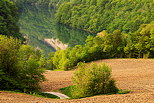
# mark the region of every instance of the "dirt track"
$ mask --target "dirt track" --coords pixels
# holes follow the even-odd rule
[[[0,92],[0,103],[56,103],[70,103],[74,102],[81,103],[154,103],[154,59],[111,59],[107,60],[103,60],[97,61],[95,62],[100,63],[104,62],[111,66],[112,68],[112,76],[117,82],[117,86],[121,89],[131,90],[131,93],[127,94],[121,94],[123,95],[118,94],[112,95],[103,95],[73,100],[62,100],[50,99],[35,97],[29,95],[21,94],[10,93],[4,92]],[[42,90],[45,91],[53,91],[66,86],[72,85],[71,81],[71,77],[73,73],[73,71],[57,71],[51,72],[53,71],[49,71],[45,73],[45,75],[48,81],[45,82],[41,84]]]

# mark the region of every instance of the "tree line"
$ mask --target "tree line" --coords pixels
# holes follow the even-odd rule
[[[133,33],[126,34],[126,33],[119,31],[121,30],[116,30],[111,33],[106,32],[108,31],[103,30],[102,32],[98,33],[98,35],[94,37],[92,36],[88,36],[86,40],[86,44],[84,46],[78,45],[74,46],[76,47],[70,48],[70,47],[65,50],[59,50],[54,53],[51,53],[48,58],[47,63],[49,69],[57,69],[70,70],[74,68],[79,62],[88,62],[101,59],[114,58],[154,58],[154,23],[152,22],[149,24],[142,24],[138,30]]]

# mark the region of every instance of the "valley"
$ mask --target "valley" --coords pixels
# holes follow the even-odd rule
[[[55,46],[48,45],[48,43],[44,42],[44,39],[56,39],[62,43],[66,44],[70,47],[74,47],[76,45],[84,45],[85,43],[85,41],[88,35],[95,35],[81,30],[75,29],[68,27],[65,25],[61,24],[57,24],[54,17],[56,11],[52,8],[42,7],[41,6],[39,7],[32,5],[24,5],[23,9],[19,14],[19,22],[18,22],[20,29],[21,33],[26,36],[27,39],[28,37],[27,43],[32,46],[35,47],[42,49],[45,53],[46,55],[56,50]],[[64,47],[65,49],[65,46]]]
[[[153,103],[154,101],[154,23],[154,2],[151,0],[104,0],[0,0],[0,103]]]

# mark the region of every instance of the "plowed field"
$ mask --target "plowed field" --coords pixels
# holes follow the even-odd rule
[[[65,100],[51,99],[36,97],[28,95],[4,92],[0,91],[0,103],[75,103],[124,103],[154,103],[154,59],[106,59],[108,60],[103,60],[95,61],[96,63],[100,63],[104,62],[111,66],[112,68],[112,77],[116,80],[117,86],[121,89],[131,90],[131,93],[127,94],[123,94],[105,95],[94,96],[81,99]],[[41,84],[42,91],[49,91],[47,92],[53,91],[66,86],[72,85],[71,78],[73,74],[73,71],[46,71],[44,75],[46,76],[47,80]]]

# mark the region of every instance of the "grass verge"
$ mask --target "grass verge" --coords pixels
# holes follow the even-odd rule
[[[71,93],[72,91],[73,89],[74,91],[75,85],[71,85],[73,86],[69,86],[64,88],[59,89],[62,93],[70,97],[70,99],[74,99],[73,97],[73,94]],[[119,91],[115,94],[126,94],[130,93],[130,90],[125,90],[119,89]],[[101,94],[104,95],[113,95],[111,94]],[[75,98],[75,99],[79,99],[80,98]],[[100,95],[100,94],[99,93],[99,95]]]
[[[55,99],[60,99],[58,96],[47,93],[43,93],[39,92],[41,93],[33,94],[32,95],[40,97],[50,98]]]
[[[120,89],[117,94],[127,94],[131,92],[130,90],[122,90]]]
[[[62,92],[62,93],[68,96],[72,99],[74,98],[72,98],[73,96],[71,92],[75,87],[75,85],[71,85],[73,86],[70,86],[58,89]]]

